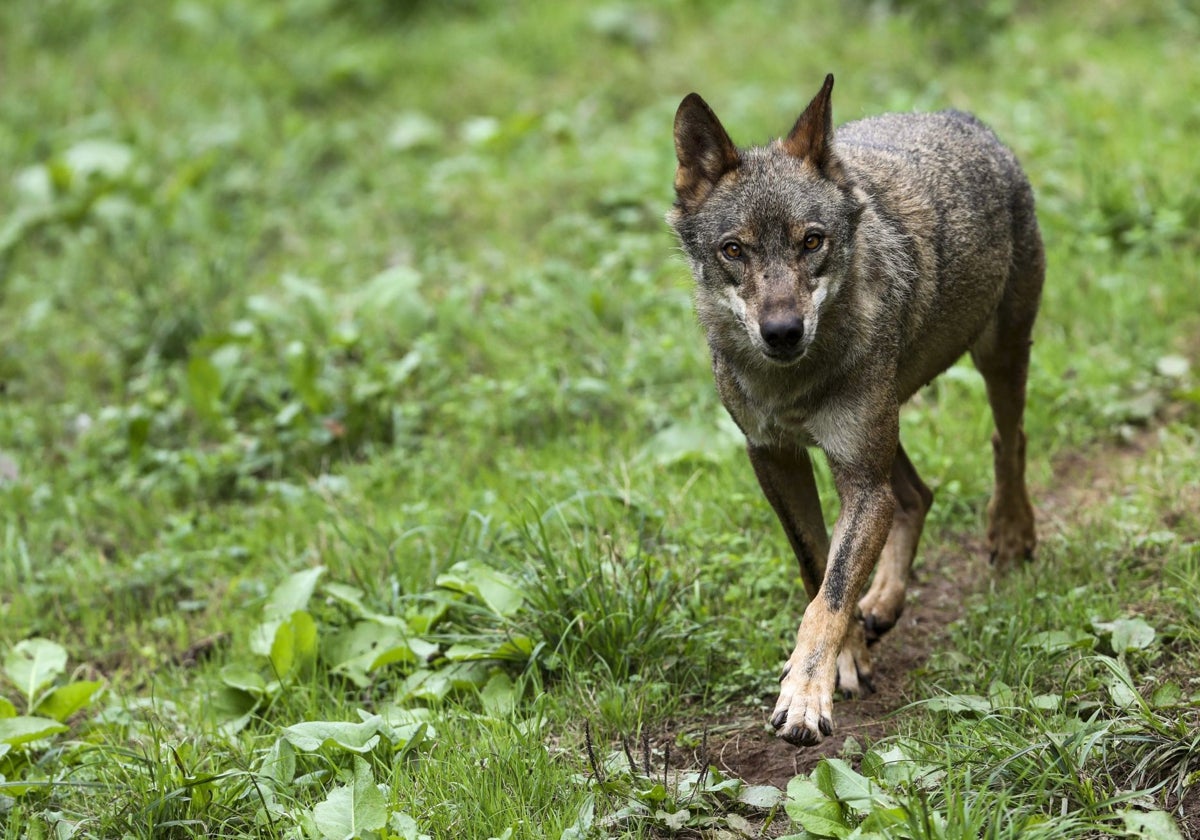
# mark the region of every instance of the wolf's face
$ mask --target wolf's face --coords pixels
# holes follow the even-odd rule
[[[708,106],[695,93],[684,100],[677,115],[675,136],[679,165],[676,177],[677,203],[667,218],[678,235],[697,282],[696,302],[699,319],[723,351],[785,367],[803,358],[819,335],[823,317],[837,298],[849,269],[855,231],[862,206],[829,148],[828,91],[824,91],[824,114],[813,112],[821,106],[820,95],[802,116],[788,138],[763,147],[738,151]]]
[[[849,265],[859,205],[852,195],[776,145],[742,152],[738,166],[723,175],[692,213],[677,207],[671,217],[698,284],[696,297],[699,319],[722,343],[731,342],[775,365],[790,365],[804,356],[819,333],[823,315],[837,298]]]

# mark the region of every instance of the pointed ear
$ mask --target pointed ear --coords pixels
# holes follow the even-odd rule
[[[677,111],[674,124],[674,139],[678,163],[675,181],[678,206],[687,213],[698,208],[722,176],[739,165],[740,157],[737,150],[712,110],[698,94],[692,92],[681,103]]]
[[[830,160],[833,134],[830,97],[834,79],[833,74],[828,74],[821,89],[799,117],[787,138],[782,141],[783,149],[792,156],[809,161],[820,171],[825,171]]]

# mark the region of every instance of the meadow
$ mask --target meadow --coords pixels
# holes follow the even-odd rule
[[[0,5],[0,835],[6,838],[810,838],[1200,837],[1200,154],[1200,12],[1187,0],[1047,3],[899,0],[614,3],[386,0],[8,0]],[[991,578],[983,545],[992,431],[981,379],[965,360],[916,396],[902,416],[902,440],[935,497],[902,624],[878,646],[878,696],[835,704],[837,735],[815,750],[796,750],[772,737],[767,716],[805,599],[794,559],[716,396],[683,262],[662,218],[673,199],[672,115],[684,94],[700,91],[741,145],[783,134],[829,71],[835,73],[834,122],[889,111],[957,108],[977,113],[1016,151],[1033,183],[1050,262],[1029,383],[1029,478],[1042,536],[1036,561],[1003,581]],[[827,469],[817,476],[835,514]]]

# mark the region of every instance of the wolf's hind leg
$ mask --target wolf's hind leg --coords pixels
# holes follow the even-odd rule
[[[995,316],[971,350],[973,361],[984,378],[995,425],[993,439],[995,490],[988,507],[987,542],[992,562],[998,572],[1005,572],[1019,562],[1031,559],[1036,545],[1035,521],[1025,482],[1026,442],[1023,421],[1032,333],[1044,271],[1044,260],[1035,228],[1029,236],[1018,240],[1020,247],[1014,257],[1013,277]]]
[[[869,590],[858,602],[867,642],[875,642],[897,622],[902,613],[911,568],[927,514],[932,504],[934,494],[920,478],[902,446],[898,446],[892,468],[891,482],[896,501],[892,524]]]

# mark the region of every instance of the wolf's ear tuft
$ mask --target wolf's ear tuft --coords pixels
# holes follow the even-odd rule
[[[832,126],[831,95],[834,79],[833,74],[828,74],[822,87],[798,119],[788,136],[782,142],[783,149],[790,155],[810,162],[819,171],[826,171],[832,157],[832,143],[833,133]]]
[[[712,110],[698,94],[690,93],[681,103],[677,111],[674,124],[674,139],[678,163],[675,181],[678,207],[688,213],[698,208],[722,176],[739,165],[741,156]]]

